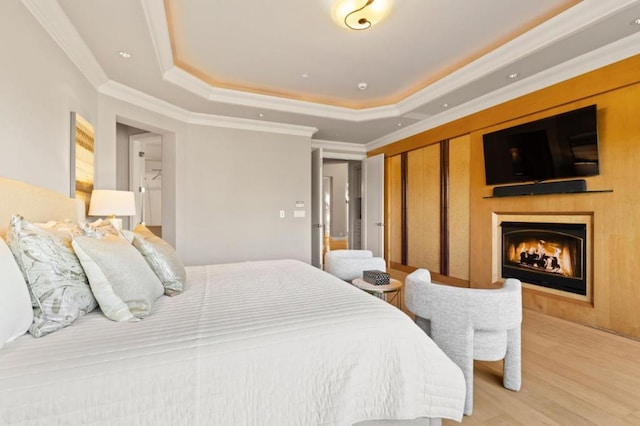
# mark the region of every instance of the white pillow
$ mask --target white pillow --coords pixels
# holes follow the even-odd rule
[[[12,254],[5,241],[0,237],[0,276],[0,349],[7,342],[11,341],[24,334],[28,329],[33,321],[33,311],[28,288],[23,276]]]
[[[138,251],[124,239],[107,234],[102,240],[85,236],[74,238],[72,245],[88,278],[93,293],[103,313],[110,319],[116,321],[127,321],[145,317],[150,314],[154,301],[164,293],[164,287]]]
[[[164,286],[166,295],[173,296],[183,291],[186,280],[186,273],[184,265],[171,245],[155,235],[144,224],[139,224],[134,228],[132,244],[143,256],[151,268],[158,277]]]

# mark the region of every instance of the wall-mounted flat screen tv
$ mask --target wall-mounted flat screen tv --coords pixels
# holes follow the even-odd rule
[[[491,185],[591,176],[599,174],[598,138],[597,131],[597,111],[596,104],[586,107],[483,135],[486,184]]]

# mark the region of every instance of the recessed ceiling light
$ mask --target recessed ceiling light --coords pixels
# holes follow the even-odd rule
[[[263,113],[259,113],[258,115],[260,118],[264,117],[264,114]]]
[[[640,25],[640,18],[638,18],[634,20],[630,23],[633,25]]]
[[[449,104],[447,103],[443,103],[441,106],[444,108],[448,108],[449,106]]]
[[[126,51],[120,51],[118,52],[121,57],[127,59],[131,58],[131,53]]]
[[[358,85],[358,89],[362,91],[366,90],[368,88],[368,84],[365,82],[360,82]]]
[[[509,79],[516,79],[519,75],[519,73],[515,72],[510,74],[507,76]]]
[[[399,122],[397,124],[398,127],[402,127],[403,123]]]
[[[308,73],[305,73],[301,74],[301,77],[304,78],[308,78],[309,76],[309,74]]]

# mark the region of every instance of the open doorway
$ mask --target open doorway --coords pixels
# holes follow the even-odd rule
[[[360,176],[361,166],[359,161],[324,159],[323,164],[323,194],[324,226],[323,252],[341,249],[360,249],[360,205]]]
[[[136,216],[123,220],[123,228],[128,229],[133,229],[137,223],[143,223],[155,234],[162,237],[162,136],[145,130],[120,123],[116,123],[117,153],[117,172],[116,185],[118,190],[129,190],[135,192],[136,210]]]
[[[161,213],[162,201],[162,137],[152,132],[130,136],[130,190],[136,194],[136,214],[134,222],[143,224],[152,232],[162,238],[162,217]]]

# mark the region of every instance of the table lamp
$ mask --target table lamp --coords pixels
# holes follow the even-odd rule
[[[130,191],[108,190],[93,190],[88,214],[90,216],[108,216],[113,226],[120,230],[122,229],[122,219],[115,216],[135,216],[136,210],[134,192]]]

